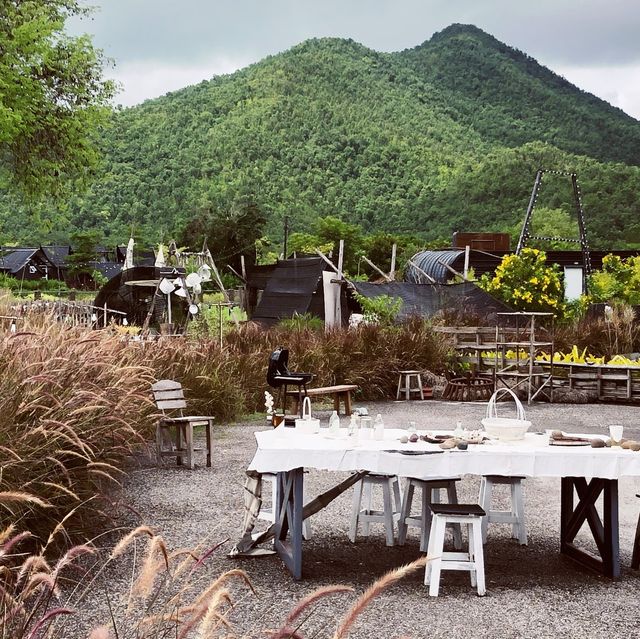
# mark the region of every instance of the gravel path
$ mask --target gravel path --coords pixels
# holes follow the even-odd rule
[[[585,570],[558,554],[559,534],[560,480],[543,478],[526,480],[526,500],[530,544],[524,548],[511,539],[509,526],[492,525],[485,549],[487,596],[479,599],[469,585],[467,573],[444,572],[438,599],[429,598],[422,583],[423,571],[413,574],[381,594],[361,616],[349,636],[358,639],[406,637],[506,638],[637,637],[637,616],[640,573],[629,570],[631,551],[640,502],[634,495],[640,491],[640,479],[628,478],[620,481],[620,533],[622,578],[615,582]],[[256,450],[253,433],[264,425],[261,421],[218,427],[214,435],[213,469],[206,469],[202,452],[195,472],[169,465],[161,470],[146,462],[131,472],[125,484],[124,497],[137,514],[123,518],[123,526],[145,523],[161,533],[172,548],[194,546],[206,539],[210,544],[230,538],[208,561],[204,569],[209,580],[234,566],[247,570],[258,596],[241,587],[232,589],[236,606],[230,617],[237,637],[264,637],[264,630],[278,627],[298,600],[320,586],[339,583],[352,586],[356,593],[335,595],[322,601],[301,629],[305,637],[329,637],[357,594],[385,572],[420,557],[416,528],[410,528],[407,546],[386,548],[382,528],[374,526],[372,536],[352,544],[346,539],[352,502],[349,490],[312,519],[313,537],[304,545],[304,581],[294,583],[277,556],[235,560],[225,556],[239,536],[243,510],[242,491],[244,472]],[[608,423],[624,424],[626,437],[640,438],[640,421],[637,407],[613,405],[590,405],[536,404],[526,409],[535,429],[558,428],[571,432],[604,433]],[[457,419],[470,427],[480,422],[485,404],[417,401],[367,404],[370,414],[382,413],[388,426],[402,426],[411,418],[419,429],[453,428]],[[344,474],[312,471],[305,476],[307,495],[314,495],[334,485]],[[119,610],[119,595],[127,591],[127,574],[108,573],[112,605]],[[461,501],[477,501],[479,478],[465,477],[458,488]],[[103,601],[99,596],[87,606],[86,617],[90,623],[107,620]],[[317,413],[326,421],[329,411]]]

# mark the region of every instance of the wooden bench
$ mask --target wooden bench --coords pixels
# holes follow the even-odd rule
[[[334,409],[339,413],[340,411],[340,400],[344,400],[345,415],[350,416],[352,411],[351,404],[351,393],[359,388],[357,385],[344,384],[334,386],[311,388],[307,389],[307,396],[312,397],[333,395]],[[299,391],[287,391],[287,396],[294,398],[294,413],[298,413],[300,408],[298,404]]]

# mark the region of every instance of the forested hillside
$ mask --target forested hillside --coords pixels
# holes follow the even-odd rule
[[[582,186],[589,230],[593,246],[612,247],[640,241],[640,123],[602,101],[583,92],[527,57],[472,26],[453,25],[416,49],[390,54],[376,52],[347,39],[310,40],[229,76],[215,78],[116,113],[102,140],[104,161],[90,191],[61,208],[43,205],[29,210],[6,194],[1,201],[0,242],[65,240],[74,229],[101,229],[107,242],[124,242],[132,227],[137,237],[148,242],[195,236],[201,227],[231,229],[244,225],[248,243],[263,233],[279,238],[285,214],[293,231],[307,231],[316,218],[331,215],[360,225],[368,232],[416,233],[426,239],[449,236],[455,230],[501,230],[518,224],[525,210],[538,167],[578,171]],[[569,181],[549,177],[540,195],[539,206],[572,212]]]

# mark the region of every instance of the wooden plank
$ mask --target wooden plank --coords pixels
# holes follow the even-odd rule
[[[160,400],[156,401],[157,407],[161,410],[171,410],[182,409],[186,408],[186,401],[183,399],[177,399],[173,400]]]
[[[308,396],[313,396],[317,395],[338,393],[343,392],[350,391],[354,391],[358,389],[358,385],[336,385],[336,386],[308,388],[306,392]],[[287,393],[288,396],[297,396],[299,391],[292,390],[288,390]]]
[[[161,400],[180,399],[184,398],[184,395],[182,389],[178,389],[174,390],[168,390],[164,391],[160,390],[153,391],[154,397],[157,400]]]
[[[165,391],[172,390],[181,389],[182,387],[180,383],[173,380],[164,379],[160,380],[152,385],[152,391]]]

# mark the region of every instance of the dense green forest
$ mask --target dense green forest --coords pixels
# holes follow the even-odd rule
[[[228,76],[217,77],[130,108],[117,110],[101,141],[103,160],[90,190],[63,205],[23,205],[10,193],[0,197],[0,243],[66,241],[73,231],[100,229],[107,243],[125,242],[132,228],[137,238],[149,243],[175,238],[196,242],[200,233],[232,235],[239,249],[265,234],[280,242],[285,215],[293,232],[308,232],[319,217],[333,216],[362,227],[365,232],[408,233],[430,240],[450,236],[453,231],[513,230],[523,218],[537,168],[577,171],[581,183],[590,239],[593,247],[621,247],[640,243],[640,122],[562,79],[529,57],[472,26],[453,25],[416,48],[396,53],[379,53],[347,39],[313,39]],[[546,175],[538,204],[546,209],[573,213],[569,179]]]

